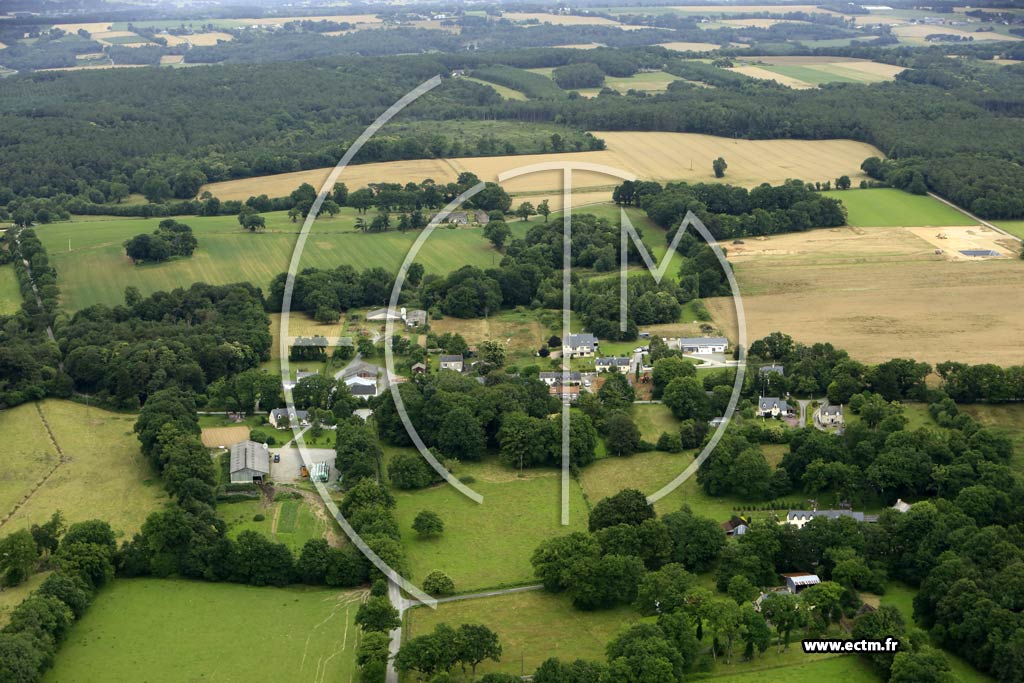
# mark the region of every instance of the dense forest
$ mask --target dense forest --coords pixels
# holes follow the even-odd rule
[[[579,59],[577,50],[530,50],[374,58],[335,57],[298,63],[226,66],[215,69],[135,70],[17,76],[0,81],[0,122],[6,144],[0,146],[0,200],[7,204],[27,196],[54,198],[58,210],[72,203],[77,212],[95,213],[100,206],[115,206],[124,187],[139,193],[157,177],[170,188],[156,199],[189,199],[203,182],[333,165],[364,126],[404,93],[431,76],[459,69],[477,70],[482,77],[527,90],[536,98],[525,101],[506,101],[485,85],[453,77],[403,112],[404,125],[363,148],[356,162],[451,155],[509,153],[503,142],[457,147],[441,122],[461,119],[497,120],[524,131],[539,123],[560,125],[567,140],[585,130],[656,130],[694,132],[744,138],[853,138],[874,144],[895,161],[893,183],[919,175],[926,187],[963,202],[984,217],[1019,216],[1024,209],[1019,180],[1024,136],[1018,118],[1024,107],[1024,66],[991,67],[979,61],[949,59],[937,52],[908,53],[904,48],[836,48],[837,53],[875,58],[912,67],[893,82],[865,86],[836,83],[816,90],[795,91],[769,82],[751,80],[653,47],[625,51],[613,58],[592,50],[587,61],[607,74],[632,73],[655,62],[672,72],[717,86],[709,89],[678,82],[658,96],[623,96],[609,92],[591,100],[564,94],[554,83],[521,68],[565,66]],[[514,152],[546,151],[548,132]],[[154,90],[165,93],[158,107],[147,94]]]

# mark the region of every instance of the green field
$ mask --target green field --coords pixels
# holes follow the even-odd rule
[[[441,570],[452,578],[459,593],[506,585],[522,584],[534,581],[529,558],[534,549],[546,538],[587,528],[587,510],[579,484],[573,480],[570,487],[570,526],[560,526],[560,478],[558,472],[550,469],[527,470],[521,479],[513,470],[491,461],[481,463],[462,463],[455,470],[458,477],[473,476],[475,480],[470,486],[485,498],[482,504],[477,504],[446,484],[414,492],[394,491],[397,502],[396,516],[408,558],[411,580],[418,583],[431,571]],[[439,538],[422,539],[410,528],[415,517],[422,509],[437,512],[445,524],[445,532]]]
[[[100,593],[83,618],[73,627],[44,680],[54,682],[87,682],[144,681],[150,682],[287,680],[292,681],[353,681],[355,674],[355,653],[360,633],[353,620],[363,592],[300,588],[277,589],[176,580],[120,579]]]
[[[36,589],[40,586],[50,573],[50,571],[43,571],[32,575],[25,581],[17,586],[0,588],[0,628],[8,623],[10,611],[16,607]]]
[[[40,404],[42,414],[64,452],[66,460],[53,470],[58,458],[34,403],[0,412],[0,425],[5,427],[4,476],[0,478],[0,499],[4,506],[2,515],[6,515],[20,499],[31,494],[1,529],[3,533],[46,521],[55,510],[61,510],[69,523],[96,518],[106,520],[122,538],[138,531],[148,514],[167,502],[166,494],[141,454],[133,429],[136,415],[114,413],[68,401],[48,400]],[[52,470],[48,479],[33,492],[36,484]]]
[[[1001,220],[996,225],[1006,231],[1024,240],[1024,221]]]
[[[664,432],[673,433],[679,431],[679,421],[672,414],[670,409],[663,404],[637,404],[632,407],[633,418],[641,433],[642,438],[653,443],[657,441],[658,437]]]
[[[248,530],[256,531],[274,542],[284,543],[297,557],[306,541],[323,537],[327,526],[304,499],[292,499],[280,501],[267,505],[264,500],[259,500],[228,503],[221,504],[218,508],[218,515],[228,523],[228,537],[235,538],[242,532]],[[260,521],[253,520],[257,514],[263,515],[264,519]]]
[[[831,65],[812,66],[791,64],[784,65],[757,65],[768,71],[800,80],[808,84],[817,85],[824,83],[869,83],[890,80],[886,78]]]
[[[20,308],[22,302],[22,298],[19,285],[13,265],[0,266],[0,315],[10,315],[16,313]]]
[[[136,286],[144,294],[181,287],[200,281],[218,285],[245,280],[265,289],[276,275],[287,270],[301,224],[291,222],[284,212],[266,213],[267,231],[257,235],[241,230],[234,216],[187,217],[182,220],[192,227],[199,245],[192,257],[135,267],[125,255],[122,243],[136,234],[153,231],[160,219],[112,219],[55,223],[38,228],[38,234],[48,250],[52,264],[59,274],[64,307],[73,311],[101,302],[112,306],[122,302],[125,286]],[[380,265],[395,273],[420,232],[364,234],[353,229],[356,215],[353,209],[345,209],[337,217],[318,219],[310,234],[299,266],[328,268],[347,263],[359,269]],[[488,267],[496,264],[500,256],[482,236],[482,229],[436,229],[416,258],[431,274],[442,274],[466,265]]]
[[[470,77],[464,77],[465,80],[488,86],[494,89],[500,95],[506,99],[518,101],[524,101],[528,99],[525,94],[517,90],[505,86],[479,79]]]
[[[477,667],[478,674],[498,671],[516,674],[532,674],[545,659],[556,656],[568,662],[578,658],[603,661],[606,644],[630,624],[640,619],[637,613],[626,607],[584,613],[575,609],[566,596],[534,591],[490,598],[439,604],[436,610],[421,607],[410,611],[407,618],[408,632],[406,638],[430,632],[439,622],[457,626],[463,623],[477,623],[486,625],[498,634],[503,651],[500,663],[488,661]]]
[[[1010,464],[1018,474],[1024,474],[1024,406],[1017,404],[989,405],[982,404],[960,405],[960,409],[973,417],[986,427],[990,427],[1009,436],[1012,440],[1014,445],[1014,454]]]
[[[855,227],[950,226],[971,225],[975,222],[960,212],[927,195],[915,195],[892,188],[873,188],[841,191],[829,191],[822,194],[841,200],[848,212],[848,224]]]

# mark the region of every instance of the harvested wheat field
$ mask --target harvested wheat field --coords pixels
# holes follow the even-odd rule
[[[780,74],[758,66],[742,66],[730,68],[729,70],[753,78],[764,80],[772,80],[782,85],[795,89],[806,89],[813,88],[814,86],[802,80],[793,77]]]
[[[830,14],[837,14],[830,10],[823,9],[815,5],[787,5],[770,4],[766,5],[695,5],[673,6],[667,8],[680,13],[713,15],[742,14],[764,12],[779,14],[795,12]]]
[[[701,42],[682,42],[678,41],[676,42],[660,43],[659,46],[668,49],[678,51],[695,51],[700,52],[717,50],[721,47],[717,44]]]
[[[231,41],[234,37],[230,34],[217,31],[178,36],[167,34],[161,34],[161,37],[166,39],[169,46],[175,46],[183,44],[189,44],[197,46],[211,46],[215,45],[220,41]]]
[[[752,18],[750,19],[723,19],[720,23],[730,26],[740,28],[769,28],[777,24],[788,23],[795,23],[806,24],[806,22],[782,19],[760,18]]]
[[[928,44],[925,38],[929,35],[937,34],[958,36],[964,38],[970,38],[974,41],[1018,41],[1022,38],[1011,35],[1005,35],[990,31],[969,31],[941,25],[934,25],[916,24],[912,25],[898,26],[893,28],[893,33],[899,37],[902,42],[921,45]]]
[[[167,65],[182,64],[184,61],[184,55],[162,55],[160,59],[160,65]]]
[[[755,186],[763,182],[778,184],[787,179],[831,179],[847,173],[856,184],[863,175],[859,169],[861,162],[869,156],[884,156],[869,144],[848,140],[745,140],[695,134],[659,132],[594,132],[595,136],[605,140],[608,149],[591,152],[417,160],[353,165],[344,170],[340,178],[351,190],[386,178],[390,182],[418,182],[430,177],[438,183],[454,181],[461,171],[472,171],[482,180],[495,181],[500,173],[535,164],[557,162],[598,163],[633,174],[638,178],[661,181],[684,180],[699,182],[715,182],[711,162],[720,155],[728,161],[728,171],[723,181],[734,185]],[[330,168],[319,169],[208,184],[199,193],[208,190],[223,200],[244,200],[253,195],[285,196],[306,181],[318,189],[330,173]],[[552,170],[533,173],[502,183],[506,190],[517,195],[550,196],[562,192],[562,171]],[[614,177],[591,171],[575,171],[573,187],[585,191],[611,191],[620,181]]]
[[[250,431],[248,427],[244,426],[215,427],[205,428],[201,430],[201,438],[202,444],[208,448],[225,448],[234,444],[248,439]]]
[[[1006,365],[1021,363],[1020,339],[1024,336],[1024,309],[1012,304],[1024,295],[1024,261],[1017,259],[949,259],[920,234],[935,233],[937,228],[854,228],[846,227],[762,238],[746,238],[743,245],[724,244],[737,274],[746,313],[749,341],[780,330],[805,343],[827,341],[849,351],[855,359],[873,363],[896,357],[913,358],[933,364],[947,360]],[[735,340],[735,318],[732,299],[718,298],[706,302],[715,320]],[[940,228],[948,232],[979,231],[972,228]]]
[[[628,26],[607,18],[594,16],[558,15],[543,13],[517,12],[505,12],[501,17],[513,22],[524,22],[535,20],[541,23],[549,23],[555,25],[566,25],[570,26],[581,25],[590,25],[613,26],[628,30],[647,28],[642,26]]]

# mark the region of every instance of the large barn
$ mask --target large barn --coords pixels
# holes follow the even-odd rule
[[[229,466],[230,482],[235,483],[245,483],[262,482],[265,476],[269,475],[270,467],[269,449],[267,445],[252,441],[243,441],[230,446],[230,461]]]

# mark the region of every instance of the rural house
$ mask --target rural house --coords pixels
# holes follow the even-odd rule
[[[815,416],[816,422],[823,427],[840,427],[844,425],[843,409],[841,405],[834,405],[826,403],[819,407]]]
[[[597,372],[606,372],[617,371],[623,374],[628,374],[630,366],[630,359],[621,357],[604,357],[595,359],[595,368]]]
[[[417,362],[411,366],[411,372],[414,374],[425,374],[427,371],[427,366],[421,362]]]
[[[284,429],[295,425],[302,426],[309,426],[308,412],[304,410],[289,410],[285,408],[279,408],[270,411],[268,418],[268,422],[274,427],[278,429]]]
[[[376,383],[368,384],[354,383],[349,386],[349,390],[352,396],[360,399],[367,400],[376,396],[378,392]]]
[[[580,393],[580,387],[575,385],[566,385],[556,384],[549,387],[549,395],[557,398],[564,403],[574,403],[578,400]]]
[[[759,368],[759,373],[763,376],[771,374],[776,374],[784,376],[784,366],[780,365],[772,364],[773,365],[763,366]]]
[[[269,449],[268,445],[248,440],[234,444],[230,447],[229,462],[230,483],[247,483],[262,482],[265,476],[269,475],[270,469]]]
[[[790,416],[791,410],[786,401],[775,397],[760,397],[758,401],[757,412],[757,416],[774,418]]]
[[[900,513],[904,513],[908,512],[911,508],[911,504],[906,502],[901,499],[897,499],[896,503],[891,506],[891,510],[892,509]]]
[[[598,340],[593,334],[587,333],[580,333],[578,334],[569,334],[563,343],[563,356],[570,358],[585,357],[594,356],[598,345]]]
[[[745,520],[737,516],[735,516],[727,521],[720,524],[721,528],[727,536],[736,536],[743,535],[747,532],[749,528]]]
[[[831,519],[837,519],[841,517],[848,517],[853,519],[858,522],[876,522],[878,518],[877,515],[867,515],[862,512],[841,509],[837,510],[792,510],[787,513],[787,518],[783,523],[800,528],[805,524],[815,518],[821,517]]]
[[[820,579],[816,574],[804,573],[790,573],[782,575],[785,580],[787,590],[793,594],[797,594],[807,587],[821,583]]]
[[[462,354],[455,354],[453,355],[441,355],[439,360],[440,362],[440,369],[445,370],[449,370],[462,373],[464,366],[464,359]]]
[[[550,387],[557,384],[580,384],[582,377],[581,372],[570,372],[566,373],[558,372],[540,372],[538,378],[543,382]]]
[[[417,327],[425,325],[427,322],[427,311],[419,309],[406,312],[404,308],[403,311],[402,316],[407,327]]]
[[[717,353],[724,353],[728,347],[728,340],[723,337],[699,337],[695,338],[681,338],[673,345],[684,353],[702,355]],[[672,348],[673,344],[668,344]]]

